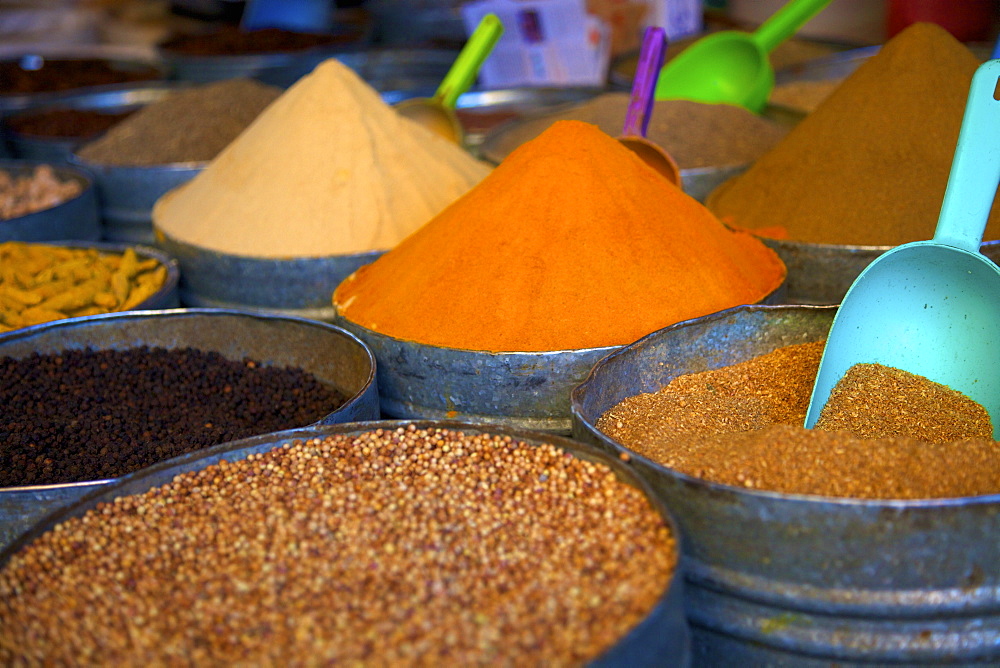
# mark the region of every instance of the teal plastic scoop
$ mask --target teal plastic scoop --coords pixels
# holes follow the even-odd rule
[[[960,392],[982,405],[990,416],[997,440],[1000,428],[1000,268],[978,251],[1000,178],[1000,102],[997,98],[1000,79],[1000,60],[990,60],[979,67],[973,78],[934,239],[903,244],[881,255],[860,274],[846,294],[838,310],[828,336],[805,422],[807,429],[814,426],[833,389],[849,368],[858,363],[877,363],[916,374]]]
[[[707,103],[727,103],[744,107],[759,114],[764,108],[774,86],[774,72],[768,57],[771,52],[826,6],[832,0],[791,0],[751,34],[737,31],[722,31],[700,39],[668,62],[663,68],[658,79],[655,95],[657,100],[684,99]]]

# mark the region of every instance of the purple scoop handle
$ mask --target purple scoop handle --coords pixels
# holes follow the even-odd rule
[[[666,47],[666,34],[663,28],[651,26],[645,30],[624,124],[623,135],[645,137],[654,101],[654,92],[659,74],[664,62]]]

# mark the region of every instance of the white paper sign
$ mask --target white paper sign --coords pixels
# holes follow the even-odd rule
[[[485,0],[464,5],[461,10],[466,29],[469,35],[486,13],[495,13],[504,25],[504,33],[480,70],[479,81],[483,88],[496,88],[528,86],[603,86],[606,80],[610,53],[610,29],[604,22],[587,13],[584,0],[540,0],[536,2],[521,0]]]

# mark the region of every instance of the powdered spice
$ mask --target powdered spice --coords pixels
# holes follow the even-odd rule
[[[678,377],[657,392],[629,397],[604,413],[597,421],[597,428],[624,446],[669,468],[709,481],[746,488],[798,494],[877,499],[949,498],[1000,493],[1000,444],[988,438],[965,438],[969,431],[954,429],[956,419],[939,415],[957,402],[964,408],[957,421],[973,425],[973,433],[984,433],[965,403],[952,396],[940,405],[941,388],[920,386],[919,377],[906,379],[910,399],[923,396],[922,404],[893,401],[881,384],[867,385],[868,392],[841,403],[841,417],[828,416],[830,426],[848,425],[854,432],[879,434],[879,438],[860,437],[846,431],[809,430],[802,427],[825,342],[819,341],[780,348],[737,365]],[[900,428],[895,435],[879,428],[884,420]],[[961,439],[945,441],[941,437],[949,432]],[[920,440],[913,435],[933,437],[933,441]]]
[[[250,79],[232,79],[176,91],[140,109],[112,127],[103,135],[78,149],[77,153],[84,161],[103,165],[146,166],[210,161],[242,132],[269,105],[283,92],[280,88],[263,84]]]
[[[152,211],[154,226],[173,240],[224,253],[255,257],[321,257],[389,249],[488,175],[490,167],[418,123],[402,117],[348,66],[329,58],[287,90],[205,168],[190,181],[159,198]]]
[[[993,429],[989,415],[985,408],[963,394],[944,385],[902,370],[878,364],[858,364],[851,367],[833,389],[815,425],[816,429],[849,432],[861,438],[879,438],[903,435],[934,443],[945,443],[969,437],[992,439]],[[873,401],[873,397],[880,397],[881,401]]]
[[[710,209],[726,222],[772,237],[819,244],[892,246],[933,237],[952,163],[972,77],[981,62],[942,27],[920,22],[899,33],[841,83],[827,99],[743,174],[722,185],[706,199]],[[993,209],[983,240],[1000,239],[1000,211]]]
[[[342,316],[359,325],[390,336],[436,346],[500,352],[563,350],[626,344],[677,321],[763,300],[782,284],[786,269],[778,257],[755,237],[729,229],[625,147],[593,125],[575,121],[558,121],[540,136],[519,148],[473,189],[373,263],[359,269],[339,285],[332,300]]]

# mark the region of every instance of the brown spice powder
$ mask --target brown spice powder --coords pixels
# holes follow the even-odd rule
[[[816,429],[848,432],[860,438],[875,439],[902,435],[933,443],[945,443],[969,437],[992,439],[993,428],[987,410],[963,394],[944,385],[902,370],[878,364],[858,364],[850,368],[834,388],[815,425]]]
[[[873,439],[860,437],[844,431],[809,430],[802,427],[824,344],[820,341],[780,348],[768,354],[722,369],[678,377],[656,393],[637,395],[624,400],[599,417],[596,426],[609,437],[641,455],[685,474],[727,485],[786,493],[869,499],[918,499],[966,497],[1000,492],[1000,444],[988,438],[962,438],[949,441],[928,442],[914,437],[935,427],[943,433],[958,424],[976,423],[974,410],[950,418],[934,415],[944,407],[932,403],[916,427],[902,415],[911,408],[902,404],[892,422],[909,431]],[[846,422],[871,434],[885,418],[885,391],[877,387],[867,395],[868,410],[855,398]],[[938,396],[939,388],[917,390],[926,397]]]

